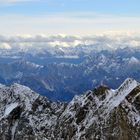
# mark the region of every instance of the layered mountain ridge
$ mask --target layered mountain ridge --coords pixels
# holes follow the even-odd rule
[[[72,101],[68,103],[54,102],[50,101],[46,98],[36,93],[30,89],[24,86],[18,84],[14,84],[9,87],[0,84],[0,140],[36,140],[83,140],[109,140],[136,140],[140,139],[140,84],[133,79],[129,78],[124,81],[124,82],[118,89],[114,90],[102,85],[94,90],[88,91],[84,94],[79,96],[75,96]]]
[[[47,53],[39,55],[33,55],[26,53],[22,56],[19,52],[15,56],[20,56],[20,58],[15,58],[13,60],[11,55],[9,55],[4,57],[0,56],[0,83],[7,85],[11,85],[14,83],[18,83],[26,86],[30,88],[36,92],[44,96],[47,96],[50,100],[55,101],[59,100],[60,101],[70,101],[74,96],[84,92],[103,83],[114,89],[118,88],[121,83],[128,77],[132,77],[138,81],[140,81],[140,48],[126,48],[122,49],[118,49],[113,51],[111,50],[93,51],[89,51],[89,54],[82,53],[84,54],[79,56],[79,58],[63,58],[63,55],[60,55],[60,58],[53,56],[48,56]],[[91,48],[95,48],[92,45]]]

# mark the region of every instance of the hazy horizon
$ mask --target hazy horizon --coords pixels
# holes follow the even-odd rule
[[[131,0],[123,1],[119,0],[114,2],[113,0],[102,1],[100,0],[72,0],[70,1],[58,0],[6,0],[0,0],[0,30],[1,30],[0,34],[5,35],[17,35],[28,34],[35,35],[39,34],[52,35],[60,34],[75,35],[85,36],[86,35],[94,35],[109,32],[118,32],[122,33],[129,32],[135,32],[140,33],[140,27],[139,29],[140,21],[140,8],[139,10],[140,1],[136,0]]]

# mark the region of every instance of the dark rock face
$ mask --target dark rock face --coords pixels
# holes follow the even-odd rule
[[[17,84],[12,85],[11,87],[7,87],[2,85],[0,87],[0,139],[3,140],[102,140],[136,140],[140,139],[140,84],[132,79],[128,79],[116,90],[112,90],[104,86],[102,86],[92,91],[89,91],[83,95],[79,96],[75,96],[71,102],[67,103],[51,102],[47,98],[35,93],[28,88]]]

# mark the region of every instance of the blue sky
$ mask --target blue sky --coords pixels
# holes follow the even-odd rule
[[[87,34],[87,35],[105,32],[112,31],[140,31],[140,0],[82,0],[0,0],[0,26],[1,34],[6,34],[10,35],[15,34],[60,34],[60,33],[67,34],[77,34],[75,35]]]

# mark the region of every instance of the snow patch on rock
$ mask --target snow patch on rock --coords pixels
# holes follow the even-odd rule
[[[5,111],[4,116],[7,116],[20,104],[16,103],[11,103],[10,105],[6,106],[6,107]]]

